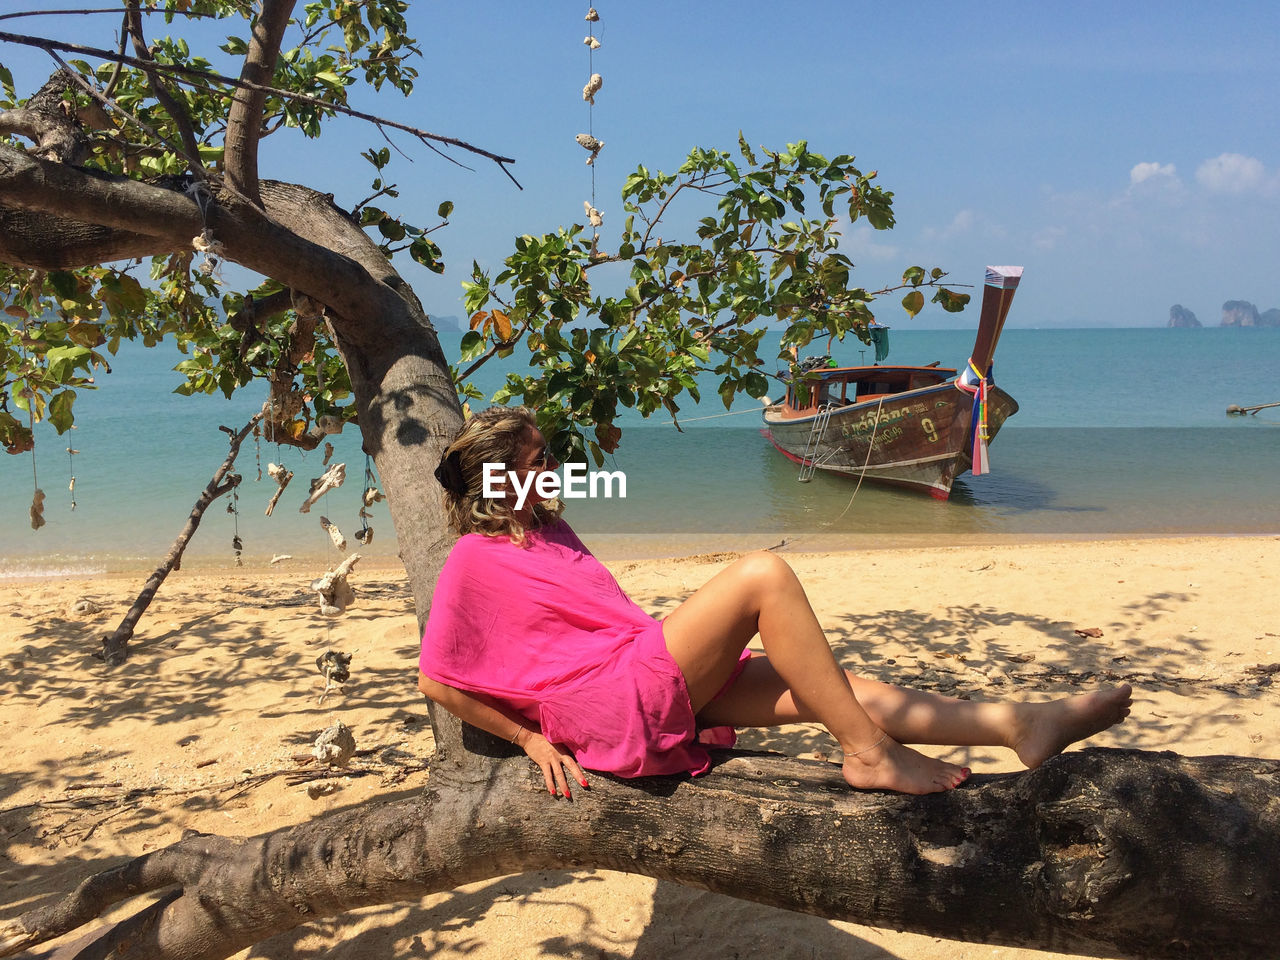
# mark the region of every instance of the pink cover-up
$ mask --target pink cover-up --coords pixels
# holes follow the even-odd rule
[[[435,591],[421,648],[420,671],[433,680],[504,703],[539,724],[546,739],[567,747],[584,767],[625,777],[707,771],[711,760],[703,742],[732,746],[732,728],[705,730],[700,740],[683,674],[665,646],[661,623],[637,606],[562,520],[526,534],[526,547],[516,547],[508,538],[469,534],[459,539],[445,563]]]

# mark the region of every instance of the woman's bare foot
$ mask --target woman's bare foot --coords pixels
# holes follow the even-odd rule
[[[862,789],[882,789],[917,795],[943,791],[955,788],[969,776],[970,769],[925,756],[888,738],[874,748],[846,758],[842,765],[842,775],[851,786]]]
[[[1132,688],[1127,684],[1118,687],[1043,703],[1018,704],[1018,718],[1010,745],[1027,767],[1033,768],[1061,752],[1072,743],[1085,739],[1123,720],[1130,712]]]

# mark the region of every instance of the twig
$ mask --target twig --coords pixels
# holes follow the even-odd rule
[[[380,128],[384,126],[408,132],[431,149],[439,152],[429,141],[440,143],[474,153],[493,161],[518,188],[524,189],[505,166],[516,162],[515,158],[501,156],[457,138],[436,134],[322,99],[244,80],[173,64],[151,63],[103,49],[44,38],[0,32],[0,41],[39,48],[51,52],[55,50],[95,57],[110,62],[118,62],[144,70],[149,67],[175,76],[192,86],[192,80],[212,81],[234,87],[277,96],[296,102],[309,104],[369,122]]]

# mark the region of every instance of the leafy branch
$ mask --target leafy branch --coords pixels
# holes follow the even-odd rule
[[[477,267],[464,287],[471,328],[462,338],[461,359],[471,365],[456,373],[465,396],[482,396],[468,378],[490,358],[509,356],[520,339],[527,344],[532,375],[509,374],[494,402],[520,401],[539,410],[540,422],[562,460],[590,456],[598,464],[616,448],[622,432],[615,424],[622,408],[634,408],[646,417],[660,410],[676,419],[683,393],[699,401],[698,374],[718,376],[718,392],[727,409],[740,394],[761,398],[770,387],[760,347],[768,323],[783,323],[779,359],[789,366],[792,347],[802,348],[818,336],[868,338],[874,300],[906,289],[901,307],[912,317],[923,308],[925,289],[945,311],[962,310],[970,296],[941,285],[947,274],[937,268],[909,267],[899,281],[871,290],[851,284],[852,261],[840,251],[840,226],[863,219],[877,230],[893,227],[892,195],[856,167],[852,156],[825,158],[802,142],[758,157],[740,136],[738,155],[696,148],[675,174],[652,173],[642,165],[623,182],[622,200],[626,218],[616,251],[601,254],[582,225],[539,236],[523,235],[495,277]],[[657,232],[679,210],[684,222],[692,222],[695,240],[667,242]],[[600,293],[588,279],[588,272],[602,269],[613,284],[620,264],[630,267],[621,292]],[[712,210],[686,210],[698,197],[714,198]]]

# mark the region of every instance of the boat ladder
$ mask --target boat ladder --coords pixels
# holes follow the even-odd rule
[[[814,474],[818,465],[817,454],[835,405],[829,403],[820,407],[818,413],[813,422],[802,459],[800,470],[797,478],[798,482],[808,482]]]

